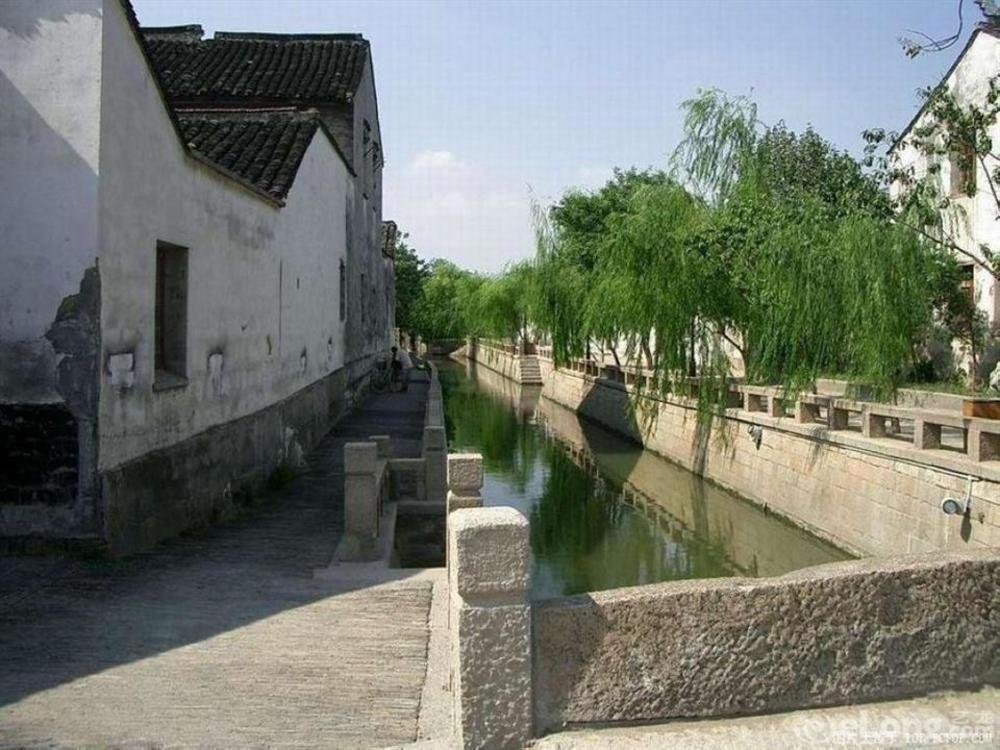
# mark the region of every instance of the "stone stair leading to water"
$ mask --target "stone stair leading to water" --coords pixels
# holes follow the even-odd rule
[[[543,385],[540,366],[537,356],[531,355],[522,355],[520,358],[520,384]]]

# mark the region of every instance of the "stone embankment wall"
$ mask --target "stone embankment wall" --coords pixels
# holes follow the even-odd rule
[[[712,435],[700,428],[693,405],[661,401],[644,430],[628,408],[629,395],[623,386],[548,366],[542,394],[614,430],[640,440],[644,446],[780,514],[844,548],[862,554],[899,554],[937,550],[1000,546],[1000,489],[995,462],[974,462],[952,453],[947,459],[955,469],[941,468],[921,459],[921,452],[890,438],[868,438],[853,432],[830,432],[823,425],[794,423],[792,419],[730,409],[731,417],[715,419]],[[971,512],[968,517],[944,515],[940,503],[947,495],[963,500],[969,488],[969,477],[973,477]],[[746,432],[752,424],[764,429],[759,448]]]
[[[531,355],[515,353],[512,347],[498,348],[484,343],[475,339],[470,339],[461,353],[483,366],[495,371],[517,383],[528,385],[542,385],[541,369],[539,359],[536,355]]]
[[[708,475],[725,476],[718,467],[734,463],[741,468],[728,477],[744,482],[743,493],[764,491],[790,517],[846,544],[830,527],[849,539],[870,544],[877,533],[905,549],[920,530],[917,521],[885,527],[852,523],[848,516],[857,509],[872,517],[888,511],[890,499],[932,509],[947,523],[978,524],[975,531],[960,530],[960,550],[886,556],[811,567],[784,576],[677,581],[532,602],[530,635],[517,626],[523,605],[514,593],[528,590],[527,582],[511,583],[513,541],[458,545],[459,528],[449,529],[453,610],[466,618],[452,627],[453,680],[461,747],[520,747],[527,734],[523,697],[530,693],[532,733],[536,736],[568,725],[742,715],[897,698],[946,689],[971,688],[1000,681],[1000,550],[984,548],[983,520],[945,516],[936,505],[942,467],[918,466],[916,475],[902,471],[915,465],[909,456],[877,455],[878,440],[853,435],[812,433],[819,425],[799,424],[802,433],[774,428],[785,418],[733,409],[720,425],[735,432],[720,446],[704,439],[690,406],[665,402],[644,431],[631,421],[624,384],[602,384],[590,376],[549,368],[543,392],[631,437],[658,440],[659,450]],[[460,519],[482,536],[527,533],[527,525],[501,516],[512,509],[486,507]],[[849,505],[824,493],[824,484],[839,472],[845,473],[864,505]],[[886,475],[915,481],[907,494],[857,475],[865,461]],[[759,452],[742,430],[747,423],[768,426]],[[777,483],[781,473],[811,477],[811,483]],[[994,467],[976,461],[982,485]],[[769,468],[756,462],[767,446]],[[523,688],[523,669],[530,669],[530,688]],[[751,486],[757,471],[765,487]],[[809,493],[817,493],[824,502],[808,502]],[[531,640],[526,668],[524,638]]]
[[[919,450],[899,440],[864,436],[860,431],[827,429],[826,425],[800,423],[789,417],[773,417],[763,412],[729,409],[726,417],[715,417],[710,432],[699,425],[693,402],[681,399],[670,401],[641,399],[638,411],[630,407],[630,386],[568,369],[554,368],[551,361],[541,357],[544,396],[644,445],[649,449],[783,516],[823,538],[860,555],[886,555],[1000,546],[1000,460],[974,461],[964,454],[946,450]],[[964,501],[971,479],[971,511],[967,516],[943,514],[940,503],[947,495]],[[763,429],[759,448],[747,433],[751,425]],[[504,368],[502,353],[493,349],[498,372]]]
[[[760,713],[906,696],[948,688],[972,687],[1000,680],[1000,553],[987,551],[923,555],[833,563],[770,579],[737,578],[672,582],[551,600],[533,606],[533,662],[536,732],[541,733],[572,723],[634,721]]]
[[[459,747],[522,747],[528,738],[571,725],[755,714],[907,697],[945,689],[970,689],[1000,681],[1000,610],[995,605],[1000,583],[1000,550],[987,550],[900,556],[820,565],[783,576],[763,579],[736,578],[677,581],[541,601],[528,601],[530,561],[527,520],[510,507],[458,509],[449,514],[449,583],[451,594],[452,678],[456,737]]]

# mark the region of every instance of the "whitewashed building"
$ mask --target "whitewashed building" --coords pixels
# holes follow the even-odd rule
[[[198,27],[141,30],[127,0],[7,0],[0,8],[0,337],[0,546],[18,546],[40,538],[108,545],[115,553],[142,549],[181,529],[225,514],[248,488],[283,463],[293,463],[329,429],[389,345],[394,317],[392,259],[381,244],[381,141],[369,44],[358,35],[297,36],[221,35],[205,41]]]
[[[940,194],[950,198],[951,207],[946,209],[945,226],[951,236],[963,250],[982,260],[981,246],[985,244],[995,253],[1000,253],[1000,223],[996,201],[990,186],[990,181],[982,166],[977,164],[972,175],[963,173],[959,154],[941,161],[938,176]],[[961,105],[984,106],[992,79],[1000,75],[1000,26],[986,22],[977,28],[941,82]],[[983,311],[992,326],[1000,325],[1000,299],[996,279],[987,269],[960,255],[958,259],[964,263],[970,289],[975,295],[978,307]],[[929,116],[926,106],[921,109],[900,134],[891,154],[900,168],[912,168],[915,178],[926,177],[930,165],[928,157],[913,145],[909,136],[916,129],[927,124]],[[1000,144],[1000,122],[994,122],[991,133],[994,144]],[[968,185],[971,177],[975,185],[975,195],[969,196],[962,187]]]

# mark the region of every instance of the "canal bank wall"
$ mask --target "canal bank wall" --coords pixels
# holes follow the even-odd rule
[[[923,451],[895,439],[871,437],[849,430],[829,430],[824,424],[798,422],[794,418],[735,408],[715,418],[709,430],[698,420],[694,402],[687,399],[657,399],[637,397],[638,408],[632,408],[633,386],[584,372],[555,367],[549,358],[539,357],[544,396],[641,444],[652,451],[780,515],[839,546],[860,555],[885,555],[1000,547],[1000,460],[975,461],[960,453],[945,450]],[[467,357],[504,375],[513,370],[506,352],[481,345],[466,349]],[[965,500],[971,482],[971,511],[965,515],[946,515],[940,508],[945,496]],[[752,427],[761,429],[759,445],[747,431]]]
[[[522,386],[487,368],[467,363],[468,373],[478,388],[507,404],[521,422],[532,419],[583,473],[599,477],[621,487],[618,501],[631,507],[674,543],[704,545],[726,560],[731,575],[774,576],[805,567],[846,559],[846,554],[831,554],[831,546],[775,514],[771,514],[670,461],[627,440],[556,402],[541,396],[542,386]],[[635,584],[656,579],[645,578]]]
[[[508,507],[459,508],[449,516],[451,674],[458,744],[463,747],[522,747],[529,737],[595,723],[650,722],[689,717],[725,717],[895,699],[949,689],[969,689],[1000,682],[1000,551],[970,544],[958,550],[872,557],[847,562],[817,565],[788,574],[757,579],[739,577],[673,581],[565,597],[529,599],[529,523]],[[599,431],[588,433],[585,421],[571,441],[587,446]],[[533,414],[542,420],[547,410],[560,411],[553,400],[542,398]],[[527,408],[523,389],[509,394],[519,413]],[[577,413],[593,396],[581,390]],[[549,393],[555,376],[549,371],[545,379]],[[725,419],[740,424],[738,409]]]

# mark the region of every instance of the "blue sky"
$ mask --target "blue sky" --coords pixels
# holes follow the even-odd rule
[[[681,133],[681,102],[703,87],[754,96],[764,122],[783,120],[795,130],[810,124],[835,144],[858,154],[861,148],[860,132],[867,127],[903,128],[917,108],[916,90],[940,79],[981,15],[971,0],[965,0],[966,26],[961,43],[947,51],[908,60],[896,40],[911,28],[941,37],[957,27],[956,0],[579,0],[480,2],[396,0],[132,0],[142,25],[202,24],[206,31],[361,32],[372,42],[386,164],[384,187],[385,217],[396,219],[422,257],[446,257],[468,267],[491,272],[534,252],[528,207],[529,187],[541,200],[553,200],[566,188],[600,186],[615,166],[664,166]]]

